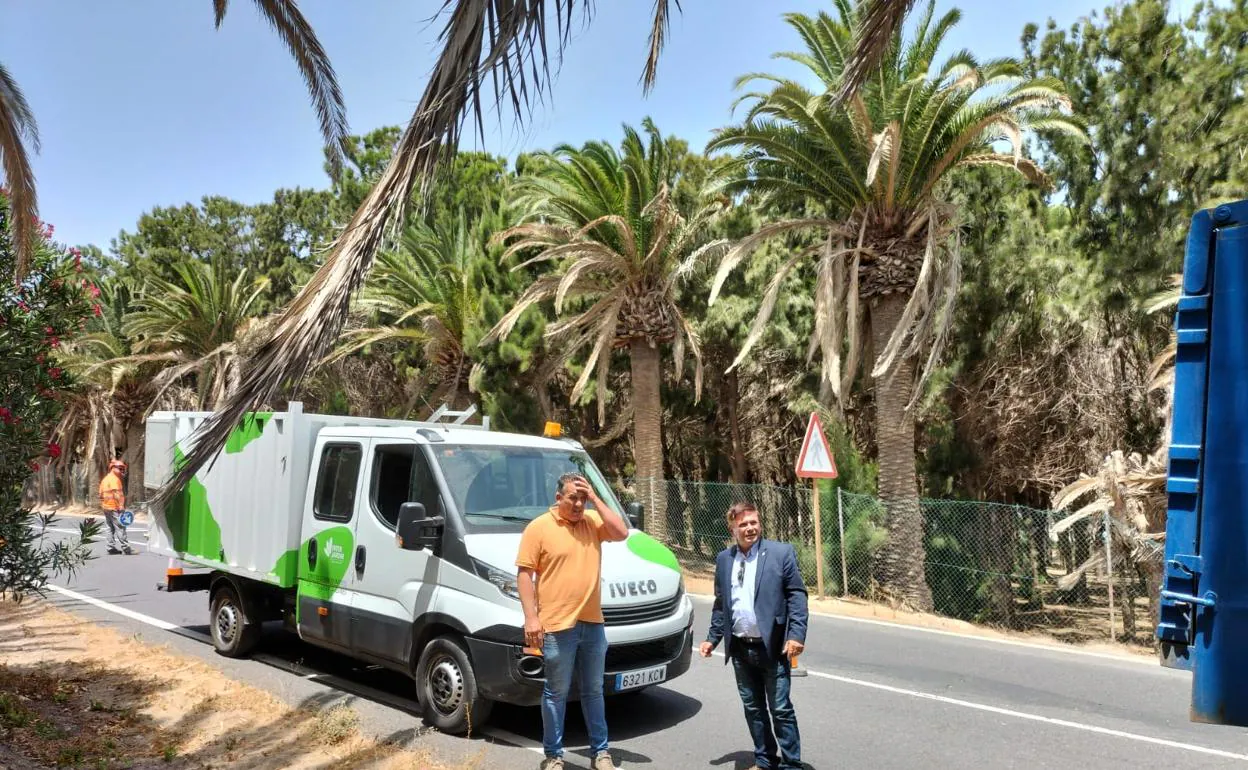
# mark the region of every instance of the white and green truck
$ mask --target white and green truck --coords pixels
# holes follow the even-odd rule
[[[640,524],[640,505],[623,507],[581,445],[570,439],[499,432],[465,422],[470,413],[441,410],[427,422],[306,414],[293,402],[284,413],[249,413],[219,455],[162,507],[153,507],[149,550],[171,558],[166,590],[208,592],[212,640],[221,655],[244,656],[258,644],[262,622],[282,620],[303,640],[412,677],[426,720],[443,731],[457,733],[485,722],[493,702],[538,705],[544,680],[541,654],[525,648],[514,561],[523,527],[551,506],[557,478],[566,471],[582,472],[602,499]],[[602,597],[609,646],[604,687],[608,695],[635,691],[682,675],[691,663],[693,611],[676,558],[664,545],[633,528],[625,542],[603,544]],[[168,479],[209,412],[155,412],[146,421],[145,484],[154,488]]]

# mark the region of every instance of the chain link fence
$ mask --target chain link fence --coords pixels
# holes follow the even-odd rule
[[[1075,520],[1066,513],[989,502],[921,499],[924,537],[923,567],[936,614],[973,623],[1021,631],[1039,632],[1074,643],[1115,639],[1145,646],[1152,644],[1153,625],[1146,571],[1134,564],[1118,522],[1100,514]],[[885,508],[878,499],[822,485],[817,519],[812,488],[720,483],[632,479],[613,484],[622,502],[641,501],[645,512],[645,530],[672,548],[691,578],[711,578],[716,554],[732,541],[724,515],[733,502],[746,499],[761,511],[765,537],[794,544],[809,594],[819,594],[819,561],[823,562],[822,593],[825,597],[888,603],[890,598],[882,580],[882,559],[889,532]]]

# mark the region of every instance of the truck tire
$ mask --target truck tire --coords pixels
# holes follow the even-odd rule
[[[216,652],[227,657],[237,658],[246,656],[253,650],[259,641],[261,628],[256,618],[249,617],[247,606],[243,601],[238,590],[227,582],[214,592],[210,608],[210,627],[211,635]]]
[[[461,642],[449,634],[432,639],[424,648],[417,666],[415,679],[419,699],[426,721],[444,733],[461,735],[484,725],[494,704],[481,696],[470,659]]]

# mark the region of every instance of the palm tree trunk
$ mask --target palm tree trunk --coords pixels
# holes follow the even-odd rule
[[[144,453],[145,427],[141,416],[136,415],[131,420],[125,431],[125,450],[122,458],[128,463],[129,493],[126,503],[138,503],[146,501],[144,474]]]
[[[892,375],[875,379],[876,434],[878,453],[880,498],[885,508],[888,537],[880,552],[880,577],[886,587],[920,611],[930,611],[933,605],[931,591],[926,581],[923,519],[918,497],[915,455],[915,427],[913,413],[906,409],[914,384],[913,360],[898,358]],[[897,292],[878,298],[871,307],[871,332],[874,352],[882,352],[902,316],[907,299],[903,293]]]
[[[661,432],[662,410],[660,391],[661,375],[659,350],[643,340],[632,340],[630,352],[636,475],[639,497],[646,509],[646,528],[656,539],[665,540],[667,535],[666,504],[666,487],[663,481],[663,452]]]
[[[729,420],[731,447],[731,459],[732,481],[738,484],[743,484],[747,482],[748,466],[744,451],[740,427],[739,408],[740,397],[736,369],[727,373],[724,383],[726,394],[726,402]]]

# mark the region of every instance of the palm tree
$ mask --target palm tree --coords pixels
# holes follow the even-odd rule
[[[738,81],[765,80],[772,88],[743,98],[752,103],[744,124],[720,130],[708,149],[741,149],[740,162],[749,173],[740,186],[784,205],[814,207],[815,213],[805,218],[768,224],[735,246],[723,259],[710,291],[712,304],[730,271],[762,242],[781,234],[805,231],[819,232],[822,242],[787,259],[769,284],[753,327],[732,366],[740,365],[763,332],[787,277],[804,261],[815,257],[815,321],[810,350],[822,352],[822,383],[839,399],[852,385],[865,349],[871,351],[881,496],[889,511],[890,540],[882,555],[882,572],[888,585],[919,608],[929,608],[931,600],[923,573],[923,533],[915,473],[913,405],[941,351],[961,276],[955,210],[941,200],[942,184],[957,168],[975,165],[1002,166],[1043,182],[1042,170],[1021,154],[1022,131],[1032,127],[1083,133],[1077,122],[1060,111],[1069,104],[1058,80],[1023,78],[1020,66],[1010,58],[981,63],[964,50],[937,67],[932,62],[947,32],[961,17],[955,9],[934,20],[934,4],[930,1],[913,38],[903,44],[900,32],[891,39],[880,69],[848,103],[837,102],[860,6],[837,0],[839,17],[791,14],[786,17],[805,43],[806,51],[780,55],[803,65],[823,84],[815,93],[794,81],[767,75],[749,75]],[[927,361],[916,383],[914,357],[927,349]],[[1003,142],[1013,146],[1012,154],[996,150]]]
[[[21,281],[31,258],[38,213],[35,180],[26,147],[39,151],[38,129],[35,118],[21,90],[4,65],[0,62],[0,164],[9,187],[15,225],[16,255],[15,279]],[[343,97],[327,55],[312,29],[293,0],[252,0],[261,16],[269,23],[288,48],[299,68],[319,119],[331,166],[338,169],[349,134]],[[220,27],[228,8],[229,0],[212,0],[216,27]]]
[[[470,111],[480,132],[484,122],[483,100],[509,102],[519,117],[532,98],[542,96],[549,78],[549,54],[562,52],[569,39],[574,12],[591,8],[588,0],[443,0],[442,9],[450,14],[441,36],[442,47],[422,96],[395,149],[392,160],[333,245],[323,265],[286,308],[252,360],[238,390],[203,427],[182,468],[161,488],[157,503],[181,487],[224,446],[233,428],[247,412],[270,400],[285,384],[297,385],[336,343],[350,310],[352,296],[363,283],[375,256],[395,224],[404,221],[405,209],[418,182],[423,192],[441,159],[455,153],[466,114]],[[656,79],[658,58],[668,32],[670,0],[655,0],[648,52],[642,76],[643,90],[649,91]]]
[[[421,345],[427,371],[413,386],[412,398],[403,414],[408,414],[422,396],[427,380],[437,383],[429,401],[434,404],[446,402],[459,409],[466,399],[473,362],[466,350],[482,312],[481,288],[473,273],[473,265],[485,257],[487,237],[469,228],[462,215],[452,223],[436,223],[432,227],[420,220],[406,229],[397,249],[385,250],[378,256],[378,265],[364,291],[360,305],[371,312],[378,324],[348,331],[344,336],[344,342],[326,362],[334,362],[375,343],[398,342]]]
[[[666,533],[662,489],[656,486],[663,478],[661,346],[671,343],[677,376],[682,376],[686,349],[695,357],[695,398],[701,398],[702,360],[698,337],[676,303],[676,286],[718,242],[703,244],[709,222],[721,203],[700,195],[688,217],[679,212],[672,197],[676,174],[666,143],[648,117],[643,124],[649,142],[627,125],[620,152],[605,142],[589,142],[579,149],[565,145],[537,156],[538,172],[521,180],[521,202],[530,205],[530,221],[501,232],[498,239],[511,242],[503,258],[522,252],[537,252],[514,269],[542,262],[552,262],[555,269],[537,278],[482,342],[505,339],[526,309],[552,299],[555,314],[566,317],[546,329],[550,346],[566,358],[588,348],[583,369],[570,395],[577,402],[595,377],[599,422],[604,424],[609,369],[614,349],[627,349],[630,358],[636,476],[650,493],[651,529],[657,536]]]
[[[67,397],[60,419],[54,431],[54,441],[68,450],[58,461],[65,476],[65,489],[71,489],[71,464],[78,460],[97,477],[104,472],[116,446],[125,447],[125,458],[130,465],[130,487],[134,499],[141,500],[143,485],[141,451],[143,440],[143,417],[154,408],[177,404],[167,396],[160,402],[154,402],[155,387],[153,380],[172,357],[166,353],[135,355],[131,348],[130,341],[121,331],[130,287],[119,279],[104,282],[100,288],[102,313],[91,322],[88,333],[76,336],[64,343],[64,366],[75,375],[76,387]]]
[[[224,263],[211,264],[189,260],[175,266],[176,282],[150,277],[134,302],[138,309],[127,317],[122,328],[124,334],[132,340],[135,356],[115,362],[154,360],[163,361],[167,366],[152,380],[156,388],[152,401],[158,401],[166,390],[189,376],[194,376],[196,400],[199,408],[215,408],[238,386],[244,364],[257,333],[263,330],[265,321],[256,317],[254,312],[267,286],[267,280],[250,281],[246,270],[239,271],[231,281]]]

